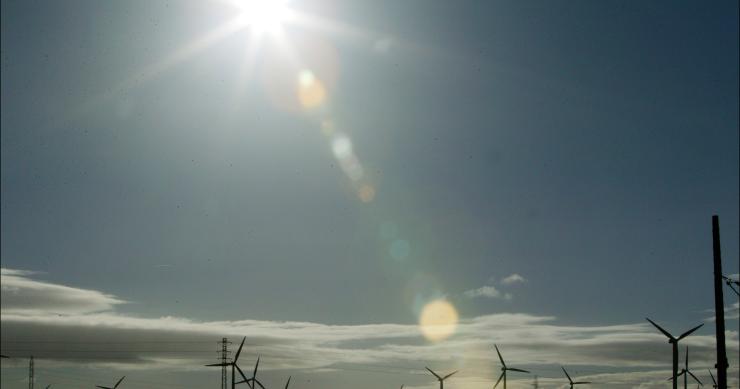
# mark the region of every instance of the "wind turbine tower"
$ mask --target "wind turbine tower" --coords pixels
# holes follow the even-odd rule
[[[572,389],[575,385],[584,384],[591,384],[591,382],[583,381],[574,382],[571,378],[567,372],[564,368],[565,367],[561,367],[562,369],[569,381],[569,388]]]
[[[428,371],[436,377],[439,382],[440,386],[440,389],[444,389],[444,381],[450,377],[458,372],[459,371],[455,371],[443,377],[442,377],[438,375],[433,371],[427,367],[425,367]]]
[[[679,378],[682,374],[684,377],[684,389],[688,389],[687,384],[689,374],[699,385],[703,385],[703,383],[689,370],[688,365],[688,346],[686,347],[685,362],[685,366],[682,370],[678,375]]]
[[[678,342],[698,329],[704,325],[702,324],[691,329],[682,334],[677,338],[672,335],[654,322],[648,318],[645,318],[669,339],[668,341],[672,346],[673,365],[672,376],[672,381],[673,389],[677,389],[678,360]]]
[[[502,372],[493,388],[495,389],[502,379],[504,383],[504,389],[506,389],[507,385],[507,371],[511,371],[529,373],[531,372],[524,370],[516,368],[512,368],[507,366],[497,346],[498,345],[494,345],[499,358],[502,365],[501,370]]]

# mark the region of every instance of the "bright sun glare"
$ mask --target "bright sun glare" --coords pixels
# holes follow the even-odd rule
[[[288,9],[286,5],[287,0],[242,0],[238,2],[238,6],[240,13],[239,17],[244,24],[258,31],[264,31],[273,32],[280,28],[288,15]]]

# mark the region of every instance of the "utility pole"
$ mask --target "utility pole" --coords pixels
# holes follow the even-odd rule
[[[226,364],[228,361],[228,356],[229,352],[227,347],[230,343],[227,338],[223,337],[220,343],[222,348],[218,351],[221,353],[221,363],[225,365],[222,366],[221,389],[227,389],[227,369]]]
[[[30,357],[29,366],[29,389],[33,389],[34,385],[34,360],[33,356]]]
[[[724,304],[723,297],[721,251],[720,240],[719,220],[717,215],[712,215],[712,222],[713,248],[714,274],[714,282],[716,338],[716,356],[717,362],[715,366],[717,370],[717,381],[718,389],[727,389],[727,377],[726,372],[728,367],[728,363],[726,354],[725,337]]]

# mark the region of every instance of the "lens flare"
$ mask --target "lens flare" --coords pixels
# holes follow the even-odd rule
[[[458,313],[452,304],[445,300],[439,299],[426,304],[422,310],[419,320],[420,329],[425,338],[431,341],[436,342],[443,340],[455,333],[458,321]]]
[[[358,195],[361,200],[365,203],[369,203],[372,202],[375,196],[375,190],[372,186],[368,184],[363,184],[358,191]]]
[[[297,93],[299,101],[302,107],[306,109],[311,109],[319,107],[325,102],[327,95],[326,89],[318,78],[310,70],[303,70],[299,73],[298,80]]]
[[[241,10],[240,17],[243,23],[259,32],[267,31],[272,32],[280,29],[283,22],[287,19],[289,12],[284,1],[276,0],[244,0],[236,4]]]

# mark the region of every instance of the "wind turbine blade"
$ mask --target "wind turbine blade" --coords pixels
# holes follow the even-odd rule
[[[504,376],[504,373],[502,372],[493,388],[494,389],[495,389],[500,382]]]
[[[680,335],[677,339],[677,341],[680,340],[689,335],[695,331],[700,328],[705,324],[703,323],[699,325],[684,333]]]
[[[672,340],[676,340],[675,339],[672,335],[657,324],[648,318],[645,319],[648,321],[666,336],[670,339]]]
[[[245,336],[242,341],[234,358],[233,363],[236,363],[238,359],[243,346],[246,339],[246,336]]]
[[[562,369],[569,381],[569,383],[573,384],[573,382],[571,378],[567,372],[564,368],[564,367],[561,366]]]
[[[506,365],[498,348],[496,344],[494,344],[494,346],[496,350],[501,363],[504,366],[502,367],[506,367]]]
[[[590,384],[593,382],[580,381],[582,382],[573,382],[573,385],[582,384]]]
[[[445,380],[455,374],[459,372],[457,371],[455,371],[443,377],[442,380]]]
[[[260,381],[255,378],[254,380],[253,378],[253,382],[258,384],[261,387],[259,388],[265,389],[265,388],[261,383]]]
[[[701,385],[703,386],[703,384],[692,372],[688,371],[688,374],[697,382]]]
[[[260,361],[260,357],[259,355],[253,372],[253,378],[256,378],[256,374],[258,369],[258,366]]]
[[[688,370],[688,346],[686,346],[685,359],[685,369]]]
[[[505,370],[514,371],[526,373],[530,373],[531,372],[522,369],[514,368],[508,368]]]
[[[709,372],[714,385],[717,385],[715,378],[712,373],[711,370],[708,369],[708,373]]]
[[[236,368],[242,378],[243,382],[247,382],[248,380],[248,379],[243,372],[239,367],[238,365],[234,364],[233,366]]]
[[[113,388],[102,386],[96,385],[97,388],[106,389],[113,389]]]
[[[442,378],[433,371],[427,367],[425,367],[426,369],[436,377],[437,377],[438,380],[442,380]]]
[[[291,377],[290,375],[286,383],[285,388],[286,389],[288,389],[291,379]]]
[[[118,387],[120,383],[124,380],[125,376],[123,376],[123,378],[122,376],[116,384],[115,384],[113,388],[114,388],[114,389]]]
[[[225,363],[209,364],[204,366],[209,367],[213,367],[217,366],[221,367],[226,366],[230,366],[233,364],[229,362],[230,363]]]
[[[676,377],[679,377],[686,373],[685,369],[684,371],[683,369],[681,372],[676,375]]]

